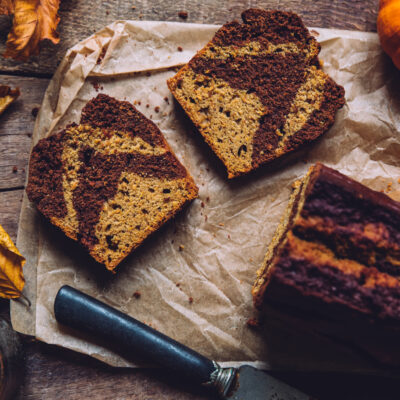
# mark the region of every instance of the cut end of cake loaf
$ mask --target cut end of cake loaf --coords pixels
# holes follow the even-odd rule
[[[282,304],[291,300],[284,298],[287,293],[295,294],[300,298],[314,299],[320,304],[336,305],[369,319],[400,322],[400,204],[382,193],[374,191],[332,169],[317,163],[293,192],[287,208],[268,250],[252,290],[255,307],[262,308],[264,301],[270,300],[269,293],[273,292],[277,302]]]
[[[198,190],[192,178],[173,153],[157,126],[129,103],[100,94],[83,108],[80,125],[72,124],[61,132],[39,141],[31,153],[27,191],[29,199],[37,206],[38,210],[69,237],[83,245],[95,260],[112,270],[147,237],[177,213],[188,202],[197,197]]]
[[[321,70],[318,58],[320,46],[305,27],[299,16],[289,12],[249,9],[242,14],[243,23],[231,22],[219,29],[211,41],[174,76],[167,82],[171,91],[206,141],[227,168],[229,179],[244,174],[291,151],[319,137],[333,124],[336,112],[344,103],[344,89]]]

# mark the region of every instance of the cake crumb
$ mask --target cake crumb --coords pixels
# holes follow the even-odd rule
[[[169,103],[169,100],[167,96],[165,96],[164,99],[165,102]]]
[[[387,186],[386,191],[388,192],[392,191],[392,182],[389,182]]]
[[[218,225],[222,227],[225,226],[224,223],[219,223]]]
[[[210,201],[210,197],[207,197],[206,200],[206,202],[209,202]]]
[[[188,300],[191,305],[193,302],[193,297],[189,297],[189,299]]]
[[[17,166],[13,166],[12,171],[13,173],[17,173],[18,169]]]
[[[27,137],[30,137],[28,138],[32,137],[32,133],[27,133],[27,135],[26,133]]]
[[[186,20],[188,17],[188,12],[186,11],[180,11],[178,14],[178,16],[182,19]]]
[[[181,284],[178,282],[176,283],[176,287],[180,287]]]
[[[149,108],[149,104],[146,104],[146,108]]]
[[[139,299],[141,296],[141,292],[139,291],[135,291],[133,294],[134,298]]]
[[[107,49],[107,47],[103,47],[99,56],[96,62],[97,65],[101,64],[102,61],[106,53]]]
[[[248,327],[253,328],[259,328],[261,324],[259,319],[255,318],[249,318],[246,323]]]
[[[204,208],[205,206],[205,204],[202,200],[201,204],[201,208]]]
[[[299,187],[300,187],[300,186],[302,182],[303,181],[299,179],[299,180],[294,181],[291,186],[293,188],[291,189],[295,189]]]
[[[231,237],[229,233],[227,236],[230,241]]]
[[[131,8],[133,10],[137,9],[135,8],[137,7],[133,5]]]
[[[178,46],[177,49],[179,52],[182,52],[183,50],[184,49],[180,46]]]
[[[160,110],[160,107],[158,106],[157,105],[154,109],[154,110],[157,114]]]
[[[397,182],[400,184],[400,177]]]
[[[91,82],[93,87],[97,93],[101,88],[102,90],[102,88],[99,83],[98,81],[95,81]]]
[[[178,251],[183,251],[185,247],[184,245],[180,244],[178,249],[180,250]]]
[[[37,117],[39,111],[39,107],[34,107],[31,111],[32,116],[35,118]]]

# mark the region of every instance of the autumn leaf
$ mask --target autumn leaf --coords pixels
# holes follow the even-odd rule
[[[13,14],[13,25],[7,39],[7,46],[3,57],[10,57],[17,60],[26,61],[30,56],[39,54],[39,44],[42,40],[47,39],[57,45],[60,39],[56,29],[60,19],[57,13],[59,8],[60,0],[0,0],[0,11],[4,14]]]
[[[19,88],[17,88],[13,90],[8,86],[4,85],[0,85],[0,116],[10,104],[17,99],[20,94]]]
[[[22,269],[25,262],[25,258],[20,253],[5,230],[4,230],[0,224],[0,297],[7,298],[17,298],[21,296],[25,282]]]
[[[0,0],[0,14],[3,15],[12,15],[14,11],[14,0]]]

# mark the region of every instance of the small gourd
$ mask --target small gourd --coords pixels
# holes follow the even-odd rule
[[[398,69],[400,69],[400,0],[380,0],[378,17],[377,22],[377,28],[381,44],[383,49],[391,58]]]

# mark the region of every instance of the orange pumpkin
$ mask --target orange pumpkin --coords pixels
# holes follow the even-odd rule
[[[381,44],[384,51],[390,56],[397,68],[400,68],[400,0],[380,0],[379,7],[379,12],[377,22],[377,28]]]

